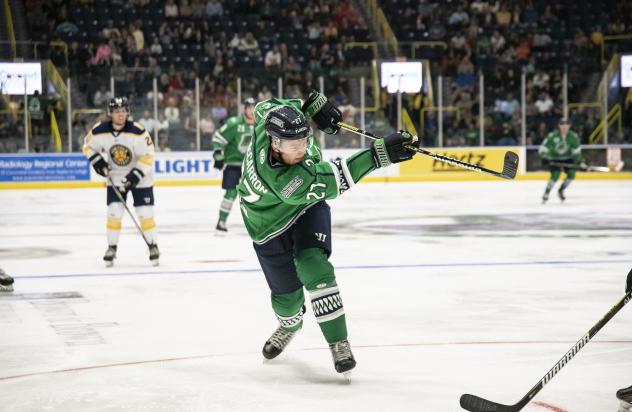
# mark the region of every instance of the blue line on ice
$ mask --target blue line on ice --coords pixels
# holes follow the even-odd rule
[[[582,265],[632,263],[631,259],[619,259],[617,260],[562,260],[522,262],[475,262],[453,263],[429,263],[407,264],[398,264],[394,265],[390,264],[335,266],[336,270],[385,269],[426,268],[439,267],[443,268],[456,267],[517,266],[521,266],[538,265],[542,266],[551,265]],[[243,268],[241,269],[207,269],[185,270],[154,271],[138,272],[113,272],[91,273],[68,273],[13,276],[18,279],[68,278],[88,277],[145,276],[168,275],[202,274],[217,273],[239,273],[260,272],[260,268]]]

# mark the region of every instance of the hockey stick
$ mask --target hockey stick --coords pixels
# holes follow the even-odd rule
[[[108,180],[115,194],[119,200],[124,206],[126,210],[148,247],[151,247],[152,245],[147,239],[143,231],[130,210],[127,204],[125,199],[111,179],[108,175]]]
[[[422,148],[408,145],[407,148],[423,155],[433,158],[442,162],[450,164],[473,171],[490,175],[506,179],[514,179],[518,170],[519,157],[515,153],[508,151],[505,154],[502,172],[497,172],[486,168],[445,156],[428,151]],[[337,125],[343,129],[374,140],[380,139],[379,137],[371,133],[348,124],[342,122],[338,122]]]
[[[463,394],[460,399],[460,404],[462,408],[472,412],[517,412],[523,409],[544,386],[575,356],[601,329],[608,322],[632,299],[632,291],[625,294],[606,314],[603,318],[596,323],[548,372],[543,377],[519,402],[513,405],[505,405],[490,401],[471,394]]]
[[[621,171],[625,163],[620,161],[612,171],[609,167],[603,166],[589,166],[583,167],[579,164],[556,162],[550,162],[549,164],[553,166],[564,167],[583,171],[592,172],[617,172]]]

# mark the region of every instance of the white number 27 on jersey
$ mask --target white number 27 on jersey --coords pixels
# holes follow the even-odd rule
[[[306,198],[308,200],[312,199],[316,200],[320,200],[324,198],[325,196],[325,192],[326,184],[322,183],[315,183],[310,186],[310,191],[307,193]]]

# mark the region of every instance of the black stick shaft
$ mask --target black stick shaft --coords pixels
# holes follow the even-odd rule
[[[433,158],[442,162],[450,164],[473,171],[490,175],[506,179],[513,179],[515,176],[515,169],[513,175],[513,176],[501,173],[479,166],[465,162],[449,157],[437,154],[418,147],[411,146],[407,146],[407,148],[423,155]],[[369,138],[373,140],[379,139],[379,137],[367,131],[342,122],[338,122],[337,125],[343,129]]]
[[[127,204],[125,199],[120,192],[117,187],[112,181],[111,177],[108,177],[108,180],[115,194],[126,210],[148,247],[151,247],[151,243],[147,239],[143,231],[130,210]]]
[[[535,396],[592,338],[632,299],[632,291],[629,291],[565,354],[542,378],[519,402],[514,405],[502,405],[473,395],[465,394],[461,396],[460,404],[465,409],[472,412],[517,412],[524,408]]]

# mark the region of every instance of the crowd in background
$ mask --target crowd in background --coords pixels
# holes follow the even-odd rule
[[[219,0],[26,0],[30,38],[46,46],[38,48],[39,59],[50,59],[77,84],[71,89],[86,108],[103,109],[111,96],[112,78],[115,94],[129,97],[134,121],[140,121],[151,132],[159,150],[196,150],[195,80],[199,78],[201,149],[209,149],[213,131],[237,111],[237,76],[242,79],[242,98],[253,97],[259,101],[278,95],[278,78],[283,80],[283,98],[301,98],[312,88],[319,88],[318,78],[323,75],[327,95],[349,116],[357,115],[357,93],[352,96],[348,71],[358,65],[368,65],[373,54],[344,46],[353,41],[372,41],[366,22],[353,1],[313,0],[229,1]],[[436,75],[443,76],[444,127],[444,146],[479,145],[479,75],[484,75],[486,145],[513,145],[521,142],[521,74],[526,77],[527,144],[538,144],[562,115],[563,74],[568,73],[568,102],[594,101],[597,84],[604,69],[600,53],[604,34],[620,34],[632,29],[631,0],[586,3],[582,13],[577,13],[579,5],[565,0],[554,4],[543,0],[472,0],[450,1],[428,0],[379,0],[400,43],[401,53],[431,60],[435,90],[431,101],[427,87],[421,94],[405,96],[404,104],[428,145],[437,144],[438,126],[437,112],[429,109],[421,120],[419,112],[437,104]],[[570,111],[572,125],[585,143],[601,119],[600,108],[581,107]],[[394,97],[381,90],[378,103],[379,113],[369,114],[377,130],[380,122],[396,125]],[[81,138],[99,115],[77,115],[73,120],[74,149],[80,148]],[[4,116],[0,136],[23,134],[23,122]],[[326,138],[329,147],[357,145],[357,139]],[[630,130],[614,130],[609,140],[614,143],[630,140]],[[620,97],[626,118],[632,118],[632,95]],[[33,134],[46,129],[48,119],[45,114],[32,129]],[[0,151],[14,151],[16,143],[0,142]],[[61,41],[68,45],[67,55],[61,47],[47,47],[51,41]],[[415,45],[419,41],[440,41],[439,46]],[[36,150],[48,150],[44,138]],[[158,102],[157,117],[153,108],[154,97]]]

